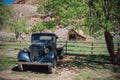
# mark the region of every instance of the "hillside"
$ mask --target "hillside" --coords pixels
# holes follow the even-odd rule
[[[27,17],[32,15],[36,15],[40,14],[36,12],[37,6],[28,4],[14,4],[12,5],[14,10],[15,10],[16,14],[16,16],[21,17]]]

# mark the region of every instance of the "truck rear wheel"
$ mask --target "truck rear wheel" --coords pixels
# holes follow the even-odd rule
[[[64,56],[64,48],[61,52],[61,53],[58,58],[61,60],[63,60]]]

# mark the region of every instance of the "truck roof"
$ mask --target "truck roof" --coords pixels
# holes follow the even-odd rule
[[[52,33],[33,33],[32,36],[35,35],[45,35],[52,36],[56,36],[57,39],[58,37],[56,34]]]

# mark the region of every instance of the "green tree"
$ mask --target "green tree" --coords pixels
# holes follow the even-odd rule
[[[114,5],[117,5],[119,0],[110,0],[112,1],[108,0],[96,0],[98,1],[94,0],[89,0],[88,4],[89,8],[89,12],[86,17],[87,17],[86,22],[86,28],[90,28],[89,29],[92,27],[94,31],[92,31],[92,34],[97,33],[98,33],[98,35],[102,33],[103,29],[106,29],[111,31],[112,30],[118,29],[118,26],[114,25],[120,20],[116,20],[115,17],[112,16],[118,14],[118,12],[117,14],[115,8],[116,6]]]
[[[54,28],[55,25],[53,21],[47,21],[45,22],[38,22],[34,25],[32,27],[32,32],[40,32],[44,31],[48,29]]]
[[[14,32],[16,36],[16,40],[19,40],[17,39],[22,38],[25,42],[25,40],[22,36],[23,31],[24,32],[27,32],[25,19],[17,19],[19,20],[14,19],[12,20],[11,21],[10,26],[12,31]]]
[[[90,32],[92,32],[92,34],[96,33],[100,34],[98,33],[103,33],[105,34],[105,38],[108,50],[109,53],[111,58],[111,62],[114,63],[118,62],[119,58],[118,60],[116,60],[117,56],[115,56],[113,41],[113,37],[110,33],[110,31],[114,31],[118,32],[120,29],[120,7],[117,5],[120,5],[120,4],[119,0],[96,0],[98,1],[94,0],[89,0],[88,4],[89,8],[89,14],[87,16],[86,22],[86,26],[85,28],[94,30]]]
[[[40,32],[44,31],[45,28],[41,22],[37,22],[36,24],[32,26],[32,32]]]
[[[77,21],[86,17],[85,16],[88,10],[88,8],[86,4],[87,1],[81,0],[47,0],[46,3],[45,1],[43,5],[42,3],[42,7],[40,6],[37,11],[40,13],[42,12],[42,13],[44,12],[45,14],[49,14],[56,19],[55,20],[55,22],[54,20],[55,25],[63,25],[65,26],[74,25],[76,28],[83,27],[80,22]]]
[[[4,5],[0,4],[0,30],[3,29],[9,28],[7,27],[9,23],[9,20],[13,14],[13,12],[11,8],[12,7],[8,5]]]
[[[109,31],[114,31],[118,32],[120,29],[120,5],[120,1],[118,0],[47,0],[43,5],[42,3],[42,7],[38,8],[38,12],[41,12],[47,14],[51,14],[55,19],[55,25],[57,25],[61,24],[65,26],[70,25],[75,25],[76,28],[83,28],[86,33],[92,36],[99,36],[105,33],[105,37],[108,49],[111,59],[112,63],[114,62],[116,58],[115,55],[113,43],[113,38]],[[83,23],[81,26],[80,22],[77,22],[77,20],[80,20],[83,19],[85,20],[85,26]],[[40,9],[41,8],[43,9]]]

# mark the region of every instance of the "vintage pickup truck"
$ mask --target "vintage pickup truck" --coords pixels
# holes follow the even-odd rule
[[[31,37],[31,45],[27,48],[25,48],[19,51],[17,59],[18,59],[18,66],[21,71],[25,70],[24,69],[24,67],[22,66],[26,65],[30,66],[31,65],[46,66],[48,66],[48,71],[49,73],[53,73],[54,70],[55,72],[57,61],[57,59],[63,59],[64,51],[64,45],[57,45],[57,38],[58,38],[55,34],[51,33],[33,33]]]

